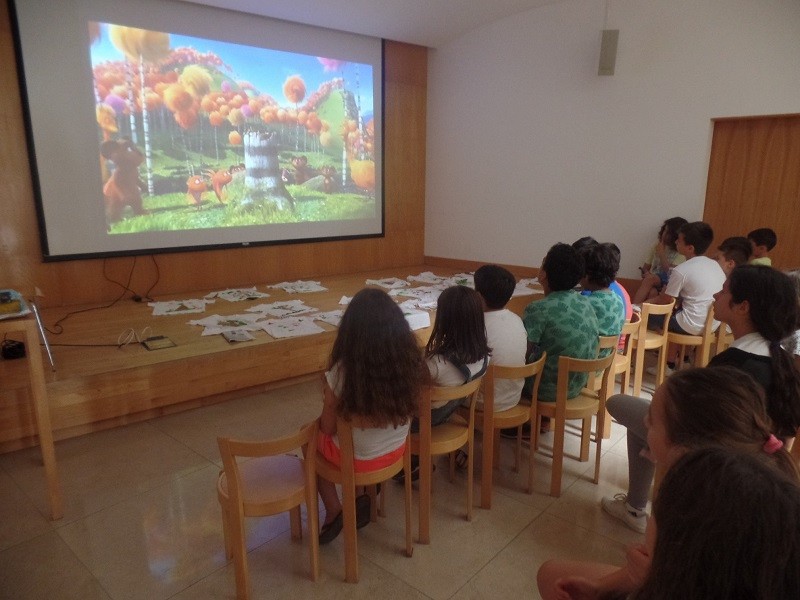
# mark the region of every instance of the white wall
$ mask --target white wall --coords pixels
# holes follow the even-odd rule
[[[601,31],[604,27],[604,0],[570,0],[532,10],[482,27],[430,53],[428,84],[427,171],[425,255],[533,266],[538,266],[550,245],[560,240],[569,243],[586,234],[619,244],[623,255],[620,277],[634,277],[663,219],[679,215],[691,220],[702,219],[713,117],[799,113],[800,105],[800,0],[609,0],[607,28],[620,30],[615,76],[597,76]]]

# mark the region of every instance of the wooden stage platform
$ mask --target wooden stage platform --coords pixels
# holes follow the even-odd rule
[[[421,265],[340,276],[308,279],[320,281],[328,291],[302,294],[289,294],[279,289],[267,289],[267,285],[279,282],[255,283],[258,291],[269,293],[271,297],[252,301],[230,302],[219,299],[201,314],[154,316],[152,307],[126,298],[110,307],[73,314],[63,322],[63,334],[48,335],[57,369],[51,372],[45,356],[45,377],[54,436],[57,440],[216,402],[313,377],[325,367],[337,328],[317,321],[326,332],[320,334],[277,340],[262,332],[255,332],[255,341],[228,343],[221,335],[201,336],[202,327],[189,325],[188,321],[214,314],[237,314],[256,304],[299,299],[322,312],[337,309],[342,295],[351,296],[365,285],[365,280],[416,275],[427,270],[445,276],[456,274],[459,269]],[[23,361],[1,360],[0,365],[0,453],[36,444],[35,422]],[[121,333],[131,329],[139,333],[150,327],[149,335],[165,335],[176,343],[175,347],[149,351],[136,342],[116,348]],[[67,313],[90,307],[70,306],[41,311],[45,326],[50,328]],[[160,300],[179,300],[202,297],[216,289],[156,298]],[[520,314],[534,296],[512,298],[509,308]],[[427,339],[429,328],[417,332],[422,341]],[[530,277],[532,273],[514,273],[519,277]]]

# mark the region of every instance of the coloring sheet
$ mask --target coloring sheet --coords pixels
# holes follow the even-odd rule
[[[344,309],[337,309],[332,311],[316,313],[312,316],[313,319],[322,321],[327,323],[338,328],[340,324],[343,315]]]
[[[325,332],[325,330],[315,323],[313,317],[288,317],[280,319],[272,319],[261,323],[261,327],[272,337],[278,339],[311,335]]]
[[[321,286],[320,282],[312,281],[303,281],[299,280],[295,282],[284,282],[267,287],[278,289],[282,289],[288,293],[305,293],[327,291],[327,288]]]
[[[538,293],[543,293],[543,289],[539,283],[537,278],[526,278],[518,281],[515,289],[512,295],[512,297],[527,295],[532,295]]]
[[[197,325],[205,327],[201,336],[213,335],[235,331],[257,331],[262,327],[256,322],[264,317],[261,315],[251,314],[219,315],[216,314],[202,319],[189,321],[189,325]]]
[[[319,309],[307,306],[302,300],[291,300],[289,301],[281,301],[268,304],[260,304],[247,309],[247,312],[261,313],[261,317],[269,316],[276,317],[283,317],[304,314],[311,312],[315,312]]]
[[[388,294],[394,297],[399,296],[415,298],[417,307],[421,309],[427,310],[436,308],[439,296],[444,289],[437,286],[421,286],[413,288],[392,290]]]
[[[387,289],[395,289],[407,287],[410,285],[407,281],[394,277],[389,278],[377,279],[367,279],[365,283],[368,285],[375,285]]]
[[[444,284],[448,283],[449,279],[448,277],[436,275],[432,272],[428,271],[415,276],[414,275],[408,276],[408,280],[413,282],[417,282],[429,284]]]
[[[153,307],[153,316],[159,316],[183,314],[197,313],[201,313],[205,311],[206,304],[214,303],[214,300],[204,299],[187,299],[189,300],[149,302],[147,305]]]
[[[254,286],[250,288],[241,288],[229,289],[221,291],[212,292],[205,296],[205,299],[221,298],[231,302],[236,302],[248,300],[253,300],[268,297],[271,295],[264,292],[258,292]]]

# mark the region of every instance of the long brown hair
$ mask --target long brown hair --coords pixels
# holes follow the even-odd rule
[[[732,303],[748,302],[750,319],[755,329],[769,344],[771,360],[771,379],[769,387],[766,391],[767,410],[779,435],[792,438],[800,425],[800,373],[795,365],[793,358],[781,345],[782,340],[795,332],[800,318],[800,309],[795,285],[789,276],[782,272],[767,266],[751,265],[741,265],[734,268],[729,277],[728,283]]]
[[[436,316],[429,340],[426,346],[426,356],[441,355],[453,362],[465,364],[475,363],[490,354],[491,350],[488,345],[484,319],[483,307],[480,295],[474,290],[465,286],[458,285],[447,288],[439,297]]]
[[[734,367],[721,366],[717,367],[681,369],[666,379],[663,385],[666,396],[664,404],[666,432],[671,444],[691,449],[710,446],[724,447],[755,455],[797,481],[800,481],[797,465],[784,447],[768,452],[763,449],[769,440],[773,429],[767,411],[762,387],[748,374]]]
[[[342,379],[338,409],[339,415],[345,418],[355,415],[366,417],[378,427],[403,424],[415,413],[420,393],[429,380],[429,373],[417,341],[399,307],[382,289],[364,288],[354,296],[344,313],[330,357],[329,368],[338,366]]]
[[[762,600],[797,598],[800,585],[800,492],[797,482],[768,467],[756,456],[723,448],[705,448],[688,453],[678,460],[665,476],[655,500],[653,513],[657,524],[657,534],[650,568],[641,588],[631,596],[636,600],[731,600],[737,599]]]

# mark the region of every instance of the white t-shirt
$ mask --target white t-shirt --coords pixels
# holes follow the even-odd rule
[[[699,334],[703,329],[709,308],[713,302],[713,294],[720,291],[725,280],[725,275],[717,262],[705,256],[696,256],[674,267],[663,293],[681,300],[682,309],[676,315],[676,320],[683,330],[690,334],[695,335]],[[719,324],[716,320],[713,326],[714,331]]]
[[[395,427],[390,424],[384,428],[370,428],[364,429],[352,428],[354,452],[355,459],[368,460],[380,457],[393,451],[402,446],[407,436],[411,421],[410,419],[403,425]],[[341,393],[342,385],[338,363],[331,370],[326,372],[326,378],[331,389],[337,397]],[[338,436],[334,434],[333,441],[340,448]]]
[[[433,380],[433,383],[438,386],[457,386],[465,384],[465,376],[456,366],[441,355],[436,354],[427,358],[426,361]],[[476,375],[483,369],[484,363],[483,358],[479,361],[465,365],[472,376]],[[432,402],[432,408],[438,408],[447,404],[447,401]]]
[[[492,364],[504,366],[522,366],[526,363],[527,341],[527,335],[523,322],[519,316],[507,309],[484,313],[488,344],[492,350],[491,357]],[[518,404],[519,402],[524,380],[497,379],[495,383],[494,412],[506,410]],[[482,395],[478,400],[482,405]]]

